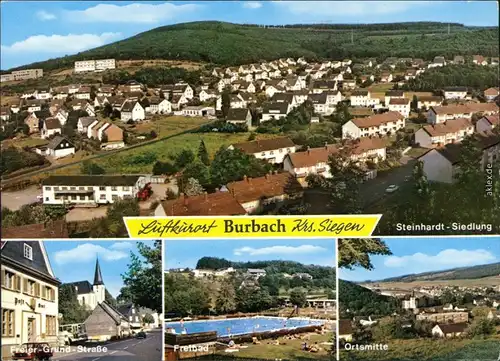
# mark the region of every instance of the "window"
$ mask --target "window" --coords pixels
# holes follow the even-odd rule
[[[72,186],[71,185],[70,190],[76,190],[76,187]]]
[[[62,190],[67,190],[67,187],[62,187]]]
[[[30,260],[33,260],[32,249],[32,247],[27,244],[24,244],[24,257]]]
[[[4,309],[2,309],[2,337],[14,337],[14,326],[15,314],[14,310]]]
[[[12,272],[4,270],[2,270],[2,286],[9,289],[15,289],[16,281],[16,275]]]
[[[123,191],[129,191],[129,187],[128,186],[124,186],[122,187]]]
[[[79,187],[79,190],[85,190],[85,187]]]
[[[51,187],[45,187],[46,192],[47,191],[50,191],[51,189]]]
[[[52,336],[56,335],[56,316],[52,316],[46,315],[46,333],[47,335]]]
[[[116,186],[112,186],[111,189],[111,191],[117,191],[117,187]]]
[[[99,189],[101,191],[105,191],[105,187],[104,186],[100,186]]]
[[[106,195],[105,194],[101,194],[100,196],[100,200],[105,200],[106,199]]]

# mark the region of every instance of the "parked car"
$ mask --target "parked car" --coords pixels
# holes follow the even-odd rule
[[[36,343],[26,343],[22,344],[20,349],[14,352],[12,358],[14,360],[37,361],[49,361],[53,357],[53,353],[51,348],[48,343],[40,343],[34,342]]]
[[[141,331],[137,333],[136,336],[137,339],[145,339],[147,336],[145,332],[143,331]]]
[[[398,190],[399,188],[399,186],[395,185],[390,185],[386,190],[385,189],[386,193],[392,193]]]

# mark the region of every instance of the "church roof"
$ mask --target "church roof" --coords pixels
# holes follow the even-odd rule
[[[93,288],[91,284],[87,281],[76,281],[78,282],[67,283],[67,285],[70,285],[75,288],[78,295],[83,294],[87,294],[93,292]]]
[[[94,285],[104,285],[104,283],[102,277],[101,271],[98,259],[97,258],[96,263],[94,279]]]

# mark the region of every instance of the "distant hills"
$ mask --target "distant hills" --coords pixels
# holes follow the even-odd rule
[[[406,275],[380,280],[375,282],[408,282],[421,281],[444,280],[474,279],[478,279],[488,277],[500,276],[500,262],[491,264],[451,269],[442,271],[428,272]]]
[[[456,55],[466,55],[481,54],[487,56],[498,56],[499,46],[498,28],[467,27],[460,24],[450,24],[429,22],[382,24],[339,25],[320,24],[314,25],[302,24],[283,27],[266,27],[254,25],[242,25],[223,22],[203,21],[164,26],[153,29],[123,40],[73,55],[30,64],[10,70],[36,67],[50,70],[73,66],[74,61],[105,58],[114,58],[118,60],[157,59],[188,60],[223,65],[236,65],[286,57],[316,59],[327,58],[332,59],[377,57],[381,59],[392,56],[431,59],[435,56],[442,55],[450,58]]]

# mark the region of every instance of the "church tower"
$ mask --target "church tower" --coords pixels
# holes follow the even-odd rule
[[[101,303],[105,301],[105,288],[104,283],[102,277],[101,271],[98,258],[96,260],[95,272],[93,286],[93,291],[95,295],[96,302],[97,304]]]

